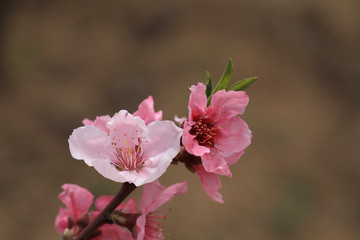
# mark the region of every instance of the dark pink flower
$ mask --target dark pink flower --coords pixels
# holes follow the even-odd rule
[[[86,189],[76,185],[72,184],[65,184],[61,187],[65,190],[59,194],[59,199],[64,203],[67,208],[60,208],[57,216],[55,220],[55,226],[57,230],[62,235],[67,228],[70,232],[72,236],[76,236],[88,225],[90,217],[88,213],[89,209],[92,204],[94,196]]]
[[[60,200],[66,205],[67,209],[61,207],[55,221],[55,225],[58,232],[65,235],[70,234],[66,237],[75,237],[79,235],[87,225],[97,217],[100,212],[101,211],[89,212],[89,209],[93,202],[94,197],[88,190],[77,185],[71,184],[65,184],[61,187],[65,190],[59,194]],[[90,238],[92,240],[133,240],[132,234],[127,229],[115,224],[105,224],[98,229]],[[95,202],[95,206],[100,210],[104,209],[110,202],[113,197],[101,196]],[[123,209],[128,212],[133,213],[137,211],[135,202],[133,199],[127,203],[121,203],[117,209]]]
[[[191,86],[191,91],[189,103],[189,120],[185,122],[184,127],[182,142],[188,152],[196,156],[200,156],[202,161],[202,165],[207,172],[223,175],[232,176],[228,166],[236,163],[246,148],[251,142],[251,132],[245,122],[238,115],[243,113],[248,103],[249,99],[244,91],[230,91],[220,90],[213,95],[209,107],[207,107],[207,98],[205,94],[206,87],[202,82],[195,86]]]

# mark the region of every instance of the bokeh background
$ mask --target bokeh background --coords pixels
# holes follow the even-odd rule
[[[104,194],[114,195],[121,185],[103,178],[82,162],[72,159],[68,149],[67,138],[86,116],[92,120],[98,115],[112,114],[123,108],[135,112],[139,103],[149,95],[154,97],[156,110],[164,110],[164,119],[173,119],[173,115],[186,116],[189,86],[205,79],[205,71],[210,71],[214,79],[219,79],[226,65],[229,56],[235,63],[234,82],[249,76],[258,76],[259,80],[247,90],[251,100],[244,116],[253,132],[253,142],[239,162],[232,167],[233,179],[222,177],[224,205],[217,204],[205,195],[196,176],[187,171],[182,165],[172,166],[160,181],[165,185],[189,179],[189,194],[185,197],[178,197],[164,207],[172,209],[165,224],[170,239],[211,239],[276,240],[280,239],[317,240],[360,239],[360,154],[359,150],[360,116],[359,112],[360,48],[360,2],[356,0],[333,1],[313,0],[270,0],[179,1],[171,0],[145,1],[79,1],[17,1],[1,0],[0,23],[0,95],[1,117],[0,152],[1,161],[0,188],[0,235],[2,239],[20,239],[37,240],[60,239],[53,225],[58,209],[62,204],[57,198],[63,183],[74,183],[86,187],[97,196]],[[140,188],[133,196],[140,197]]]

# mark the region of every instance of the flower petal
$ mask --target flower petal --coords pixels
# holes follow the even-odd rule
[[[168,155],[171,159],[177,155],[180,149],[180,139],[183,133],[182,129],[178,127],[171,121],[154,121],[147,126],[149,133],[148,138],[149,136],[149,143],[144,145],[145,150],[145,155],[148,157],[154,156],[160,153],[164,153]]]
[[[236,163],[245,152],[246,151],[242,151],[235,153],[228,157],[225,157],[225,161],[230,165],[232,165]]]
[[[97,159],[101,159],[104,157],[100,153],[107,140],[107,134],[94,126],[84,126],[78,128],[74,130],[68,140],[69,144],[70,151],[73,158],[80,160],[84,160],[87,165],[92,166],[93,160]]]
[[[101,159],[99,160],[94,160],[93,163],[94,168],[103,176],[107,178],[116,182],[122,182],[120,183],[126,182],[133,183],[136,178],[136,173],[135,171],[129,172],[131,171],[121,171],[117,169],[116,168],[111,162],[109,159]]]
[[[92,204],[94,196],[86,189],[74,184],[65,184],[61,187],[65,190],[59,194],[59,198],[67,207],[72,213],[74,218],[75,223],[76,222],[78,217],[84,213],[88,212],[89,209]]]
[[[220,203],[224,203],[222,199],[222,195],[219,192],[222,186],[221,182],[218,176],[214,173],[210,173],[206,171],[205,170],[202,165],[193,165],[194,168],[200,180],[202,186],[205,192],[208,196],[215,201]]]
[[[209,153],[204,154],[202,157],[201,157],[204,168],[207,172],[210,172],[215,173],[221,175],[226,175],[230,177],[232,177],[232,175],[226,161],[224,160],[223,156],[215,150],[213,150]]]
[[[84,126],[93,126],[94,125],[94,121],[91,120],[87,118],[85,118],[82,122]]]
[[[244,120],[237,116],[231,118],[221,122],[221,135],[217,139],[215,146],[215,148],[219,150],[223,156],[227,157],[231,155],[236,152],[242,151],[250,145],[252,135],[250,130]]]
[[[165,153],[161,153],[157,155],[146,160],[142,168],[137,172],[136,177],[133,181],[133,182],[136,186],[140,186],[144,184],[152,182],[159,178],[167,169],[173,159],[174,158]]]
[[[174,197],[178,195],[185,195],[187,192],[187,181],[175,184],[172,185],[161,191],[154,196],[154,194],[150,194],[148,189],[146,188],[155,189],[161,187],[161,186],[158,181],[154,182],[144,186],[144,193],[141,199],[140,207],[146,211],[144,212],[152,212],[162,205],[169,201]],[[152,201],[148,201],[143,198],[148,198],[152,199]],[[156,187],[152,186],[153,184],[157,185]]]
[[[95,207],[99,210],[103,210],[111,201],[114,197],[115,196],[108,196],[102,195],[104,196],[99,196],[95,201]]]
[[[160,181],[156,180],[153,182],[149,183],[144,186],[142,196],[140,202],[140,208],[144,208],[150,205],[152,201],[154,201],[159,194],[167,188],[163,186],[158,182]]]
[[[137,205],[135,199],[131,198],[125,203],[121,203],[118,208],[123,210],[124,212],[129,214],[133,214],[138,212],[137,207]]]
[[[146,213],[143,213],[143,214],[139,216],[136,222],[137,236],[137,240],[143,240],[145,238],[145,234],[146,218]]]
[[[55,226],[58,233],[62,234],[67,227],[68,229],[68,218],[73,215],[72,214],[70,210],[68,209],[63,208],[59,208],[59,211],[56,217],[55,222]]]
[[[193,84],[190,88],[191,92],[189,99],[188,109],[189,111],[189,120],[190,124],[194,124],[194,121],[196,121],[202,116],[203,116],[206,110],[207,104],[207,98],[205,94],[205,91],[206,87],[203,83],[199,82],[196,86],[194,85]]]
[[[171,162],[168,161],[169,157],[164,154],[160,154],[156,156],[148,159],[140,170],[127,171],[123,170],[119,170],[108,160],[95,160],[93,163],[95,169],[102,175],[107,178],[116,182],[120,182],[122,183],[127,182],[135,184],[136,186],[140,186],[146,183],[152,182],[158,178],[164,173]]]
[[[191,127],[189,126],[188,122],[185,122],[183,132],[182,142],[186,149],[186,151],[196,156],[202,156],[206,153],[210,153],[210,149],[204,146],[199,145],[198,141],[194,138],[196,137],[195,135],[191,135],[189,131],[190,131]]]
[[[181,125],[187,120],[186,117],[178,117],[176,114],[174,117],[174,121],[178,123],[180,125]]]
[[[99,228],[101,231],[101,235],[93,239],[93,238],[90,239],[97,240],[132,240],[134,239],[131,232],[126,229],[121,227],[121,226],[114,224],[106,224]]]
[[[139,106],[137,111],[133,113],[134,116],[138,116],[142,118],[145,122],[145,124],[149,124],[150,122],[158,120],[159,121],[163,120],[162,119],[162,111],[159,111],[155,113],[154,108],[154,102],[152,96],[149,96],[149,97],[141,102]]]
[[[122,110],[114,116],[107,124],[107,126],[110,130],[110,136],[109,141],[117,140],[120,145],[118,147],[122,146],[123,148],[127,148],[129,143],[136,142],[138,137],[143,138],[148,135],[148,131],[144,121],[140,117],[136,117],[129,113],[125,110]]]
[[[226,119],[235,116],[239,114],[243,114],[247,105],[249,101],[249,97],[247,95],[244,91],[230,91],[226,92],[225,90],[221,90],[212,95],[211,103],[208,109],[207,114],[214,114],[215,121],[216,120]]]
[[[94,126],[107,133],[109,133],[109,129],[107,128],[106,123],[111,120],[110,116],[106,115],[104,116],[96,117],[95,121],[92,121],[88,119],[85,119],[81,122],[85,125],[83,126]]]

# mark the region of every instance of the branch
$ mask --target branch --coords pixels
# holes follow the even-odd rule
[[[108,222],[108,217],[115,209],[131,192],[135,190],[136,186],[132,184],[125,182],[120,190],[110,203],[106,206],[93,222],[88,225],[81,233],[76,239],[77,240],[85,240],[97,229],[103,225]]]

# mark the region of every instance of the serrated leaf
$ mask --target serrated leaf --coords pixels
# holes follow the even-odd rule
[[[205,92],[208,99],[211,95],[212,89],[212,84],[211,77],[209,72],[206,72],[206,80],[207,78],[206,90]]]
[[[236,91],[240,91],[244,90],[248,87],[259,78],[257,77],[248,77],[250,78],[246,78],[242,80],[241,80],[233,85],[230,90]]]
[[[227,66],[215,89],[213,90],[213,94],[220,90],[225,89],[227,89],[230,83],[231,78],[233,71],[233,63],[231,58],[229,58],[229,61]]]

